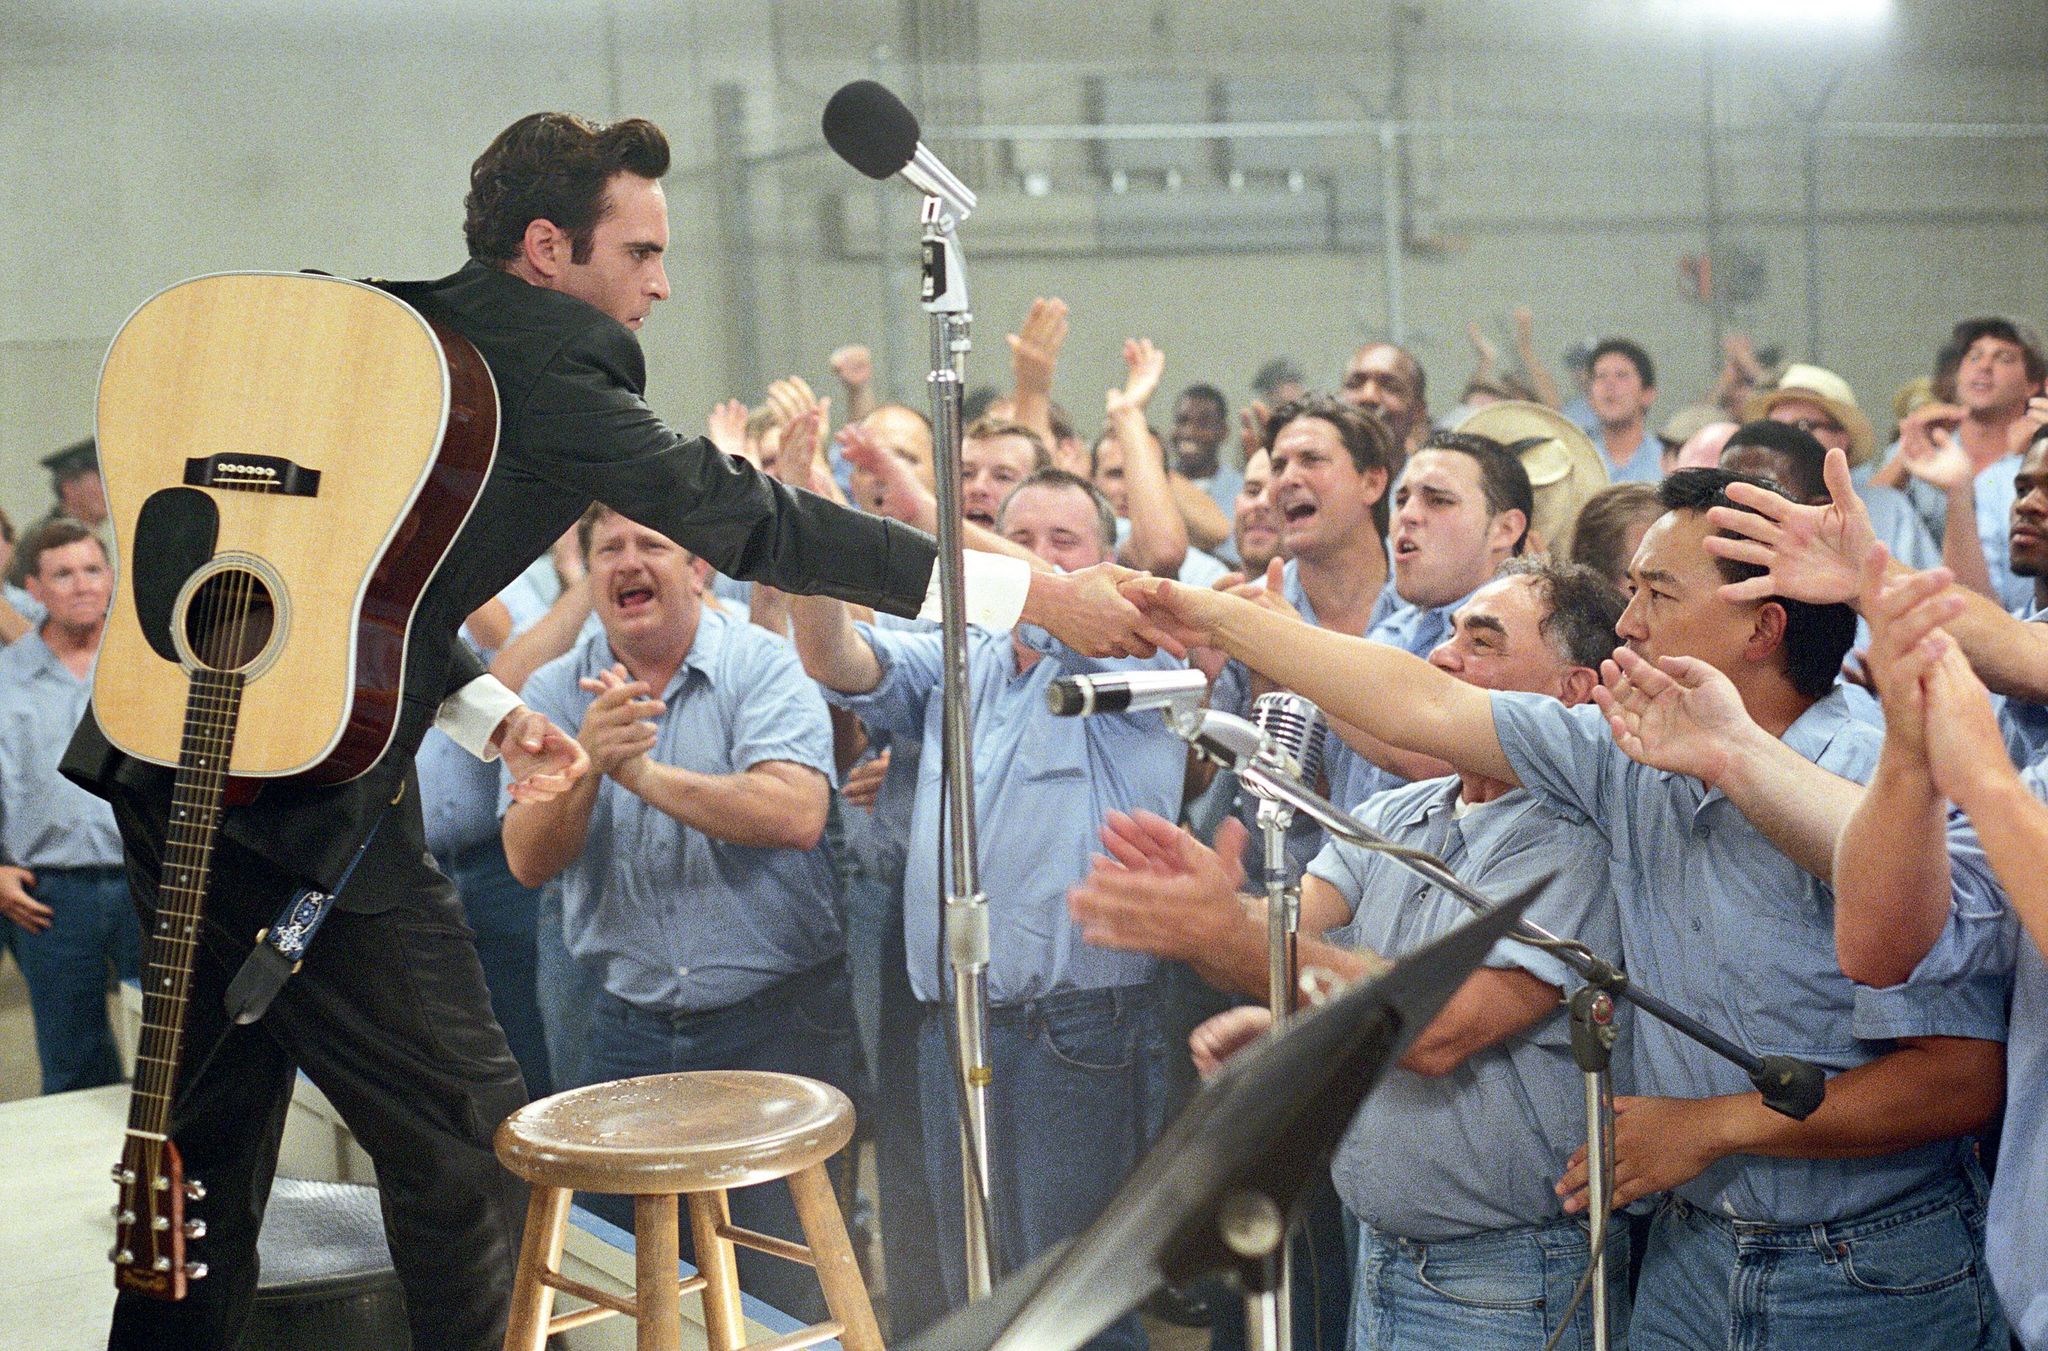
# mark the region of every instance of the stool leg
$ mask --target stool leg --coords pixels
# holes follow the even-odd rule
[[[558,1271],[564,1238],[564,1228],[571,1195],[568,1190],[535,1185],[531,1191],[527,1218],[515,1275],[515,1282],[504,1344],[505,1351],[543,1351],[556,1290],[542,1282],[541,1276]]]
[[[882,1339],[827,1169],[821,1162],[798,1172],[787,1178],[808,1245],[812,1250],[823,1295],[833,1318],[844,1326],[840,1341],[846,1351],[883,1351]]]
[[[703,1298],[707,1342],[712,1351],[737,1351],[743,1344],[745,1330],[741,1310],[734,1248],[729,1241],[717,1235],[717,1228],[730,1222],[728,1195],[721,1189],[687,1195],[697,1265],[706,1282]]]
[[[670,1195],[635,1195],[637,1351],[680,1351],[679,1244],[676,1196]]]

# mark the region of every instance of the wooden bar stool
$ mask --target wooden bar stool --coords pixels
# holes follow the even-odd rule
[[[735,1259],[735,1243],[815,1267],[831,1320],[754,1346],[747,1351],[794,1351],[838,1336],[846,1351],[882,1351],[882,1340],[824,1162],[846,1145],[855,1127],[852,1105],[841,1091],[804,1077],[764,1072],[710,1071],[647,1076],[574,1089],[527,1105],[501,1123],[494,1144],[503,1164],[533,1185],[505,1343],[506,1351],[542,1351],[546,1336],[618,1313],[636,1317],[638,1351],[675,1351],[680,1345],[680,1296],[701,1291],[708,1340],[713,1351],[741,1351],[744,1332]],[[633,1196],[637,1255],[635,1298],[625,1299],[564,1276],[559,1271],[568,1207],[575,1190]],[[738,1228],[730,1221],[727,1190],[786,1178],[808,1246]],[[678,1195],[686,1196],[699,1273],[679,1282]],[[557,1290],[588,1300],[594,1307],[551,1317]]]

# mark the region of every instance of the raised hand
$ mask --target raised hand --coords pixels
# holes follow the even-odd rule
[[[747,453],[745,427],[749,414],[747,406],[739,400],[729,399],[714,405],[707,419],[707,436],[719,450],[734,458],[753,459]]]
[[[830,482],[829,470],[825,469],[818,453],[821,429],[829,418],[830,402],[828,397],[793,417],[783,428],[781,443],[773,472],[775,477],[784,483],[832,497],[837,497],[836,488],[828,492],[820,484],[821,478]]]
[[[1055,368],[1068,331],[1067,305],[1058,298],[1035,298],[1030,307],[1020,333],[1006,336],[1011,351],[1016,395],[1021,398],[1032,395],[1049,397]]]
[[[1900,424],[1900,458],[1910,473],[1946,493],[1952,493],[1972,483],[1978,469],[1954,434],[1967,412],[1958,405],[1929,403],[1909,414]]]
[[[1272,412],[1263,401],[1254,400],[1239,410],[1240,444],[1244,459],[1248,463],[1253,455],[1264,447],[1263,441],[1266,424]]]
[[[588,755],[588,765],[598,773],[619,776],[620,771],[652,749],[658,737],[658,726],[653,720],[665,712],[665,704],[654,697],[648,683],[632,679],[622,664],[578,681],[583,690],[598,695],[584,716],[576,737]]]
[[[1476,354],[1477,364],[1474,379],[1486,379],[1495,368],[1498,360],[1498,352],[1478,321],[1472,321],[1467,324],[1466,335]]]
[[[1147,812],[1134,816],[1112,813],[1102,834],[1111,856],[1098,856],[1088,876],[1068,892],[1068,908],[1087,941],[1103,947],[1144,952],[1179,960],[1210,957],[1253,930],[1253,922],[1237,898],[1244,876],[1234,852],[1228,857],[1200,843],[1191,834]],[[1245,837],[1241,824],[1231,836],[1219,832],[1219,843],[1241,847]]]
[[[860,424],[848,424],[836,438],[846,460],[872,477],[880,489],[879,514],[928,530],[936,520],[936,501],[932,494],[915,476],[909,465],[898,456],[877,444]]]
[[[1887,740],[1923,759],[1927,756],[1927,714],[1923,679],[1952,642],[1940,626],[1960,614],[1965,604],[1962,594],[1951,587],[1952,575],[1946,568],[1889,576],[1889,553],[1879,544],[1865,557],[1859,607],[1871,625],[1872,639],[1865,662],[1885,715]]]
[[[1634,760],[1656,769],[1689,775],[1713,785],[1724,776],[1746,735],[1759,733],[1729,679],[1703,661],[1689,657],[1665,657],[1653,664],[1626,647],[1602,664],[1602,683],[1593,696],[1606,716],[1616,744]]]
[[[791,376],[773,381],[768,388],[766,401],[775,412],[779,421],[786,424],[801,414],[818,406],[819,400],[802,377]]]
[[[2030,398],[2025,412],[2007,428],[2007,452],[2015,455],[2023,453],[2043,427],[2048,425],[2048,395],[2037,395]]]
[[[1143,412],[1158,389],[1165,366],[1164,352],[1146,338],[1127,339],[1123,349],[1123,357],[1127,370],[1126,382],[1120,391],[1111,390],[1107,398],[1107,412],[1112,416],[1124,411]]]
[[[1989,694],[1958,647],[1951,642],[1932,663],[1922,682],[1928,723],[1941,729],[1940,735],[1926,740],[1928,766],[1938,792],[1966,810],[1974,810],[1984,791],[2002,786],[2024,794],[2011,763]]]
[[[829,366],[832,372],[849,391],[859,390],[869,385],[873,377],[873,365],[870,350],[864,345],[853,344],[840,347],[833,352],[829,359]]]
[[[571,787],[589,771],[592,763],[583,745],[556,726],[544,715],[522,705],[506,716],[496,733],[496,745],[513,778],[509,793],[514,802],[538,803],[548,801]]]
[[[1710,534],[1703,542],[1708,553],[1768,568],[1762,576],[1721,586],[1721,597],[1739,604],[1778,596],[1820,604],[1855,601],[1861,586],[1861,561],[1877,541],[1867,510],[1854,489],[1843,450],[1831,449],[1826,456],[1824,474],[1831,500],[1827,505],[1798,505],[1774,492],[1745,483],[1730,483],[1727,496],[1748,511],[1716,506],[1707,513],[1711,525],[1741,537],[1732,539]]]

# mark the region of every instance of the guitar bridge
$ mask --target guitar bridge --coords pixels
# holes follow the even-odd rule
[[[223,453],[211,456],[190,458],[186,461],[183,481],[186,485],[304,497],[317,497],[321,472],[306,468],[286,458],[279,456]]]

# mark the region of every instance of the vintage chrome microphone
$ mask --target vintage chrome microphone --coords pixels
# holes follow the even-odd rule
[[[1057,678],[1047,688],[1048,709],[1056,716],[1088,716],[1107,713],[1196,706],[1208,691],[1209,681],[1200,670],[1135,671]]]
[[[953,981],[954,1045],[959,1096],[966,1270],[970,1298],[983,1299],[992,1287],[996,1258],[991,1237],[992,1181],[988,1103],[994,1073],[987,1050],[989,932],[988,903],[979,886],[966,671],[966,633],[960,462],[964,356],[970,348],[971,317],[956,228],[974,210],[976,196],[921,143],[917,119],[892,92],[871,80],[842,86],[829,100],[822,117],[822,133],[832,148],[863,174],[881,181],[899,174],[925,194],[920,216],[923,268],[920,303],[929,316],[931,363],[929,382],[938,503],[938,564],[941,586],[944,661],[942,702],[943,828],[949,867],[942,924]]]

